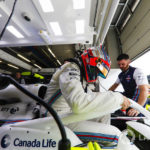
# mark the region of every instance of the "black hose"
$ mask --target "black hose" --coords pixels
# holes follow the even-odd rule
[[[10,84],[11,83],[21,91],[30,97],[43,106],[47,109],[54,118],[60,130],[60,131],[62,138],[63,141],[67,141],[68,140],[66,134],[65,129],[62,123],[54,109],[51,107],[39,97],[33,94],[24,88],[11,77],[8,75],[1,75],[1,77],[5,80],[9,80]]]
[[[0,35],[0,41],[6,29],[7,25],[8,25],[11,18],[14,12],[14,11],[16,4],[17,0],[15,0],[13,6],[12,11],[3,29]]]

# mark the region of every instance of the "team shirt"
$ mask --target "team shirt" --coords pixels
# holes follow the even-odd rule
[[[142,71],[140,68],[135,68],[135,70],[133,74],[133,79],[135,80],[137,87],[136,87],[137,89],[139,85],[149,84],[148,83],[148,81],[146,76]],[[120,84],[121,83],[119,77],[118,77],[115,83],[118,84]]]
[[[115,83],[118,84],[120,84],[121,83],[124,89],[123,95],[128,96],[126,97],[131,98],[135,100],[136,102],[138,99],[138,98],[140,91],[138,88],[138,86],[148,84],[148,81],[146,76],[142,71],[141,69],[132,67],[130,66],[127,71],[123,72],[122,72],[119,74],[117,79]]]

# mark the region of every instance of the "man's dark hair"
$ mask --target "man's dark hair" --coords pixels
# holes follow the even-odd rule
[[[118,61],[125,59],[125,60],[129,59],[129,55],[122,53],[124,54],[120,54],[117,58],[117,62]]]

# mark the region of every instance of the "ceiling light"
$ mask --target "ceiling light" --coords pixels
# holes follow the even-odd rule
[[[24,38],[24,37],[16,28],[12,26],[8,26],[7,29],[8,31],[12,33],[12,34],[18,38]]]
[[[57,61],[61,66],[61,63],[58,59]]]
[[[37,67],[40,69],[42,69],[39,65],[35,64],[33,65]]]
[[[135,9],[136,8],[140,1],[141,0],[136,0],[134,4],[131,9],[132,11],[133,13]]]
[[[55,54],[52,52],[50,48],[48,48],[48,50],[54,58],[56,58]]]
[[[52,44],[52,40],[51,40],[50,36],[46,30],[40,30],[39,34],[46,43],[46,44],[50,45],[48,44]]]
[[[58,36],[62,35],[62,32],[58,22],[51,22],[49,23],[55,35]]]
[[[18,67],[11,64],[6,64],[9,66],[16,69],[20,69]]]
[[[1,17],[2,17],[1,13],[0,16]]]
[[[83,34],[84,32],[84,20],[77,20],[75,21],[76,27],[76,33],[79,34]]]
[[[53,6],[50,0],[39,0],[40,4],[44,13],[45,11],[46,13],[49,12],[53,12],[54,10]]]
[[[32,62],[30,60],[19,54],[16,55],[23,59],[27,61],[28,62]]]
[[[73,0],[73,8],[76,9],[84,9],[85,7],[85,0]]]

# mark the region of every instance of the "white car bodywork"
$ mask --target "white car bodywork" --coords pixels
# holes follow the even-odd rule
[[[13,124],[5,124],[1,127],[0,128],[0,149],[5,150],[32,150],[36,149],[41,150],[54,149],[52,150],[58,149],[58,142],[60,141],[61,137],[60,132],[55,122],[52,117],[48,117],[46,118],[42,118],[31,120],[26,121]],[[26,99],[32,100],[28,97],[21,96],[24,94],[15,88],[15,92],[13,87],[9,87],[11,90],[2,91],[0,92],[1,98],[7,97],[7,95],[10,99],[12,95],[17,95],[17,98],[22,98],[25,102],[29,101]],[[117,149],[119,150],[121,146],[125,149],[123,150],[129,150],[129,148],[131,148],[130,150],[138,150],[138,149],[135,145],[134,147],[126,137],[122,138],[122,135],[120,135]],[[65,127],[68,139],[71,141],[71,146],[74,146],[82,143],[76,135],[69,129]],[[150,119],[150,112],[149,112],[139,105],[131,100],[131,107],[132,107],[138,110],[145,115],[148,120]],[[64,124],[68,117],[76,120],[78,118],[74,118],[72,113],[72,115],[62,118]],[[34,86],[29,88],[25,87],[31,91],[35,91],[36,95],[37,95],[38,87],[36,91]],[[9,95],[5,94],[9,91]],[[125,147],[124,143],[127,142],[126,146]],[[9,118],[13,116],[14,115],[10,115]]]

